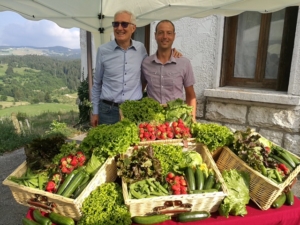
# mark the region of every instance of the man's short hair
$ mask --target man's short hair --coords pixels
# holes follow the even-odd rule
[[[172,21],[168,20],[161,20],[161,21],[157,23],[155,30],[155,32],[157,32],[157,28],[160,23],[166,22],[170,23],[173,27],[174,32],[175,34],[175,27]]]
[[[130,22],[136,25],[136,19],[135,15],[131,12],[127,10],[120,10],[116,12],[114,16],[114,19],[117,15],[125,13],[129,15],[130,15],[131,19],[130,18]]]

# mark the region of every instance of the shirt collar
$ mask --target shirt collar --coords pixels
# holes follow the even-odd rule
[[[137,49],[137,45],[136,47],[137,43],[135,40],[131,39],[131,46],[127,49],[133,48],[135,51]],[[120,45],[119,47],[115,39],[114,40],[112,44],[113,44],[113,49],[120,48],[121,50]]]
[[[151,61],[156,63],[160,63],[161,64],[160,60],[157,58],[157,52],[151,56],[149,57],[151,57]],[[172,50],[170,59],[166,62],[166,64],[169,63],[175,63],[176,65],[176,59],[173,55],[173,50]]]

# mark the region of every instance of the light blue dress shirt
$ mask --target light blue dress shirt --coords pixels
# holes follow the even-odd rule
[[[99,46],[97,53],[95,75],[94,73],[92,92],[93,114],[98,114],[99,110],[99,102],[102,100],[106,100],[118,103],[122,103],[126,100],[138,100],[142,98],[141,69],[142,60],[147,56],[147,53],[143,43],[132,40],[132,45],[126,50],[125,50],[118,46],[115,40]]]

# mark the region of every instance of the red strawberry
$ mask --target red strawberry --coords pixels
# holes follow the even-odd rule
[[[69,163],[73,166],[77,166],[78,164],[78,160],[76,156],[73,156],[72,161]]]
[[[61,162],[62,167],[63,166],[67,165],[66,157],[64,157],[60,160]]]
[[[176,121],[172,123],[172,127],[175,127],[173,128],[177,127],[178,123]]]
[[[172,139],[174,136],[175,135],[171,132],[168,132],[167,135],[167,137]]]
[[[175,176],[175,174],[171,172],[170,171],[167,175],[167,176],[169,179],[173,179]]]
[[[140,123],[139,126],[139,128],[144,128],[144,124],[142,123]]]
[[[140,128],[139,130],[142,135],[145,131],[144,128]]]
[[[62,174],[63,173],[67,173],[66,174],[70,173],[70,170],[65,166],[64,165],[61,169]]]
[[[83,162],[84,163],[86,159],[85,155],[80,151],[79,150],[76,154],[76,156],[79,162]]]
[[[161,133],[160,138],[160,139],[164,140],[167,139],[167,134],[168,133],[165,132]]]
[[[171,189],[174,191],[180,191],[180,185],[179,184],[175,184],[173,185],[172,185]]]
[[[67,156],[66,159],[67,163],[70,164],[73,158],[73,156],[71,154]]]
[[[187,184],[185,180],[183,179],[182,181],[182,178],[179,182],[182,187],[187,186]]]

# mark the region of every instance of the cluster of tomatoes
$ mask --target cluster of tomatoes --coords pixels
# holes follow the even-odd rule
[[[144,123],[140,123],[139,126],[139,136],[141,141],[162,140],[177,138],[177,139],[184,138],[190,138],[191,136],[190,129],[184,123],[182,119],[178,119],[178,121],[171,122],[167,122],[160,124]]]
[[[167,181],[172,191],[173,195],[187,194],[187,183],[184,177],[184,176],[175,175],[174,173],[170,172],[169,172],[166,177],[166,181]]]

